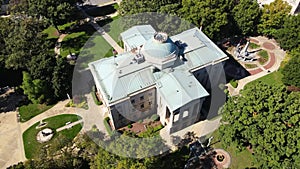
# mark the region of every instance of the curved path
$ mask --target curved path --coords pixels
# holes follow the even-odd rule
[[[251,75],[238,81],[238,86],[237,88],[233,88],[230,84],[227,84],[228,88],[229,91],[232,96],[237,95],[239,94],[240,90],[244,88],[244,86],[248,83],[264,76],[279,69],[280,65],[283,60],[285,56],[286,52],[281,49],[275,40],[266,38],[266,37],[259,36],[257,37],[252,37],[251,36],[250,41],[259,45],[265,50],[267,51],[269,55],[269,59],[266,65],[262,66],[257,67],[259,68],[253,69],[248,69],[248,70]]]
[[[26,122],[22,123],[17,123],[17,112],[10,112],[3,114],[2,112],[0,115],[0,125],[1,129],[0,136],[1,136],[0,143],[0,168],[6,168],[12,165],[22,161],[26,160],[23,143],[22,135],[24,131],[25,131],[35,123],[45,119],[51,117],[62,114],[75,114],[81,116],[82,120],[69,124],[74,125],[83,122],[83,126],[82,131],[86,131],[91,129],[93,125],[97,126],[99,130],[106,132],[106,130],[102,120],[104,117],[107,110],[104,106],[97,106],[94,102],[91,94],[86,94],[89,109],[87,110],[81,108],[65,107],[69,100],[62,101],[58,103],[50,109],[38,115]],[[58,129],[61,130],[65,128],[63,127]]]

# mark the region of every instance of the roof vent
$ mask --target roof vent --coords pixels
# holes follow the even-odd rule
[[[139,64],[144,62],[145,60],[144,56],[141,54],[137,54],[136,56],[135,54],[134,61],[135,59],[138,64]]]

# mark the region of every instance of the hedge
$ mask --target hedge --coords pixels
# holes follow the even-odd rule
[[[110,121],[109,117],[105,117],[107,118],[104,118],[103,122],[106,129],[109,135],[112,136],[114,133],[111,128],[109,124],[109,119]]]
[[[91,93],[94,101],[96,105],[102,105],[102,102],[98,100],[97,95],[96,97],[96,93],[95,86],[93,86],[92,91]]]

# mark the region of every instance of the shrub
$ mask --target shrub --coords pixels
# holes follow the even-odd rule
[[[235,80],[231,80],[230,83],[232,86],[232,87],[236,88],[238,86],[238,82]]]
[[[93,86],[91,94],[96,105],[102,105],[103,103],[98,99],[96,95],[96,91],[95,86]]]
[[[153,114],[151,117],[152,122],[153,121],[157,121],[159,118],[160,117],[156,114]]]
[[[107,118],[104,118],[103,122],[106,129],[109,135],[112,136],[113,134],[113,132],[110,125],[109,124],[109,119],[110,121],[109,117],[105,117]]]
[[[132,124],[128,124],[127,126],[128,128],[132,128]]]

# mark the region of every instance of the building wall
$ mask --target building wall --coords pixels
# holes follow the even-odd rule
[[[211,89],[217,86],[221,83],[225,84],[226,83],[225,70],[224,72],[223,62],[212,65],[210,65],[194,72],[193,73],[196,78],[205,89],[210,93]]]
[[[111,106],[110,107],[110,111],[109,115],[112,120],[115,129],[118,129],[127,125],[131,123],[132,122],[136,122],[147,117],[151,116],[157,112],[156,99],[156,92],[155,88],[153,88],[146,91],[132,96],[128,99],[124,101]]]
[[[226,95],[224,92],[224,88],[222,88],[226,83],[226,78],[224,69],[223,65],[224,63],[222,62],[217,64],[208,66],[202,69],[198,70],[194,72],[193,73],[199,82],[203,85],[205,89],[209,92],[210,96],[207,97],[202,108],[201,112],[202,118],[201,116],[200,120],[206,119],[210,119],[218,115],[218,112],[220,108],[226,101]]]
[[[173,112],[172,124],[169,129],[170,133],[174,133],[175,132],[183,129],[195,123],[200,116],[200,112],[204,98],[200,99],[194,100],[193,101],[185,105],[177,110]]]

